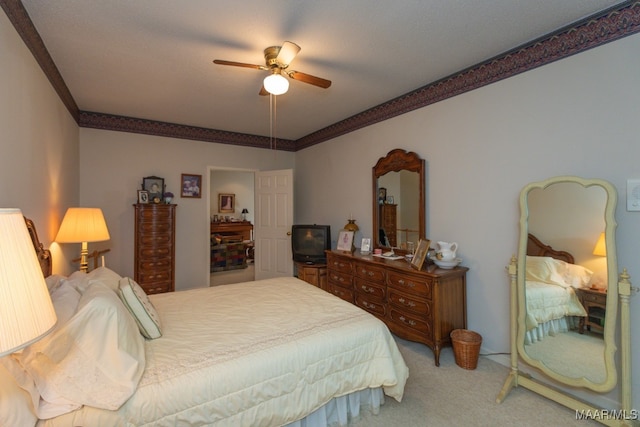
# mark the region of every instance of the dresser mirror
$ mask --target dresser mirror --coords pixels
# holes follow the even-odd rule
[[[615,238],[616,222],[614,216],[617,200],[616,189],[607,181],[565,176],[529,184],[520,192],[520,233],[517,258],[513,259],[508,271],[511,277],[511,357],[512,371],[496,401],[501,402],[513,386],[521,385],[574,409],[588,409],[587,405],[568,392],[562,392],[554,385],[559,385],[570,391],[573,387],[591,390],[598,393],[610,392],[621,380],[622,408],[630,408],[630,361],[628,303],[630,284],[625,271],[619,282]],[[519,373],[517,364],[522,362],[536,368],[543,374],[540,378]],[[620,337],[620,359],[616,358],[616,336]],[[618,324],[618,305],[622,313]],[[602,235],[604,246],[598,246]]]
[[[373,236],[375,247],[388,249],[395,248],[405,251],[410,250],[412,242],[415,248],[418,241],[425,238],[425,162],[415,153],[395,148],[384,157],[380,158],[373,168],[373,191],[372,195],[373,203]]]

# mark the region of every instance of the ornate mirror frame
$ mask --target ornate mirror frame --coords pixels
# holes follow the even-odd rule
[[[612,390],[618,382],[618,374],[615,357],[618,310],[619,303],[621,310],[619,332],[620,330],[621,353],[620,358],[621,408],[631,411],[629,298],[631,285],[625,269],[618,280],[618,273],[615,234],[617,224],[614,216],[617,203],[617,192],[610,182],[597,179],[584,179],[572,176],[560,176],[525,186],[520,193],[520,231],[518,251],[518,258],[513,257],[508,268],[511,281],[511,372],[496,400],[499,404],[514,386],[520,385],[575,410],[599,410],[570,395],[520,372],[518,368],[519,356],[526,364],[537,368],[551,379],[564,386],[579,387],[602,393]],[[526,314],[525,281],[527,246],[529,238],[529,215],[528,198],[529,192],[535,189],[543,189],[555,183],[575,183],[585,188],[596,186],[603,188],[607,197],[604,211],[608,285],[604,333],[604,360],[606,375],[604,381],[597,383],[584,377],[576,378],[568,377],[552,370],[541,361],[530,357],[525,350]],[[611,425],[625,425],[615,421],[604,423]]]
[[[400,149],[393,149],[384,157],[380,158],[372,170],[373,185],[372,190],[372,216],[374,247],[381,248],[386,248],[384,242],[380,242],[379,235],[380,221],[378,197],[378,189],[379,191],[378,179],[382,176],[390,172],[399,172],[403,170],[417,173],[419,181],[418,207],[419,239],[424,239],[426,235],[425,222],[426,224],[425,209],[425,162],[414,152],[410,152]]]

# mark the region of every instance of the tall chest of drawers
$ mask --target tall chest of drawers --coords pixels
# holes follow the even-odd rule
[[[134,280],[149,294],[175,291],[175,234],[176,204],[135,204],[135,232],[134,230],[135,240]]]
[[[423,343],[430,347],[434,353],[436,366],[439,366],[439,358],[442,347],[451,346],[450,332],[455,329],[465,329],[467,325],[466,310],[466,273],[468,269],[463,267],[447,270],[437,268],[426,271],[418,271],[411,268],[410,264],[403,260],[392,261],[368,255],[351,254],[338,251],[327,251],[328,282],[327,290],[337,296],[362,308],[382,320],[394,334],[405,339]]]

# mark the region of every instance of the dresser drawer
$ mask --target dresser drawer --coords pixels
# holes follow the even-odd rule
[[[343,287],[352,288],[353,282],[353,276],[349,274],[336,271],[332,270],[328,270],[328,281],[334,285],[338,285]]]
[[[172,256],[172,246],[154,247],[143,247],[138,247],[139,260],[147,260],[150,258],[163,258]]]
[[[163,220],[162,222],[148,221],[143,221],[138,224],[138,233],[141,233],[142,235],[146,235],[149,233],[158,233],[167,234],[171,231],[172,225],[171,223]]]
[[[387,285],[390,287],[426,298],[431,299],[432,289],[430,282],[426,279],[393,272],[388,273],[388,280]]]
[[[138,206],[138,216],[140,223],[149,222],[155,222],[160,221],[169,223],[173,216],[172,209],[167,208],[163,208],[160,206]]]
[[[584,303],[585,302],[590,302],[598,304],[606,305],[606,294],[596,294],[584,292],[581,292],[581,297]]]
[[[334,285],[333,283],[329,283],[327,287],[327,291],[335,295],[344,300],[353,304],[354,302],[354,295],[352,290],[341,286]]]
[[[167,233],[162,234],[156,233],[150,233],[148,234],[140,235],[138,239],[139,245],[147,246],[164,245],[170,245],[173,239],[171,235]]]
[[[379,283],[384,285],[385,273],[383,268],[371,265],[364,264],[360,263],[355,263],[355,271],[357,276],[366,280]]]
[[[415,297],[415,295],[407,294],[403,293],[391,288],[388,291],[388,303],[404,310],[409,310],[414,313],[424,316],[430,320],[432,313],[431,305],[430,301],[420,298]]]
[[[393,307],[389,307],[389,316],[392,322],[402,326],[413,330],[425,335],[428,339],[432,340],[432,329],[431,322],[428,321],[421,316],[411,314],[398,310]]]
[[[171,281],[171,269],[166,270],[144,271],[138,271],[138,281],[150,286],[155,282],[170,283]]]
[[[383,319],[386,315],[386,305],[382,299],[373,296],[356,293],[355,296],[355,304],[360,307],[369,312]]]
[[[327,268],[349,274],[353,274],[353,262],[349,260],[329,254],[327,260]]]
[[[138,270],[143,273],[148,272],[163,270],[170,270],[172,266],[170,258],[158,258],[154,259],[150,258],[146,258],[138,262]]]
[[[384,300],[386,293],[384,285],[380,285],[358,277],[355,280],[355,290],[357,294],[370,295],[378,298]]]

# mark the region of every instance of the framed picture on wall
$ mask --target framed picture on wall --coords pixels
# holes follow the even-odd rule
[[[181,197],[186,198],[201,198],[202,175],[190,174],[181,174]]]
[[[223,193],[218,193],[218,211],[221,213],[235,213],[235,194]]]

